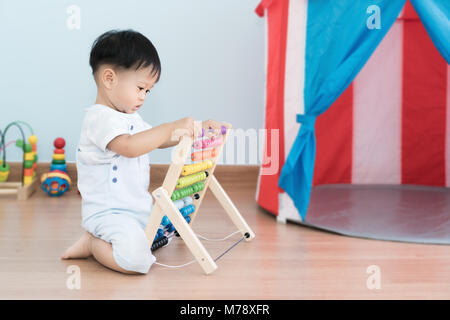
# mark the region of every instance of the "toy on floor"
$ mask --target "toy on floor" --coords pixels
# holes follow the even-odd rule
[[[21,200],[27,199],[37,188],[37,184],[36,173],[38,156],[37,155],[37,138],[34,134],[32,127],[28,123],[21,121],[15,121],[8,124],[3,132],[0,129],[0,155],[2,152],[2,158],[0,161],[0,194],[17,194],[18,199]],[[6,148],[13,144],[14,144],[23,151],[22,175],[21,182],[8,181],[10,170],[10,166],[6,160]],[[16,127],[20,132],[22,139],[13,140],[5,143],[6,134],[11,127]],[[23,126],[25,126],[30,130],[30,135],[26,141]]]
[[[41,178],[41,188],[50,196],[59,196],[65,193],[69,188],[71,184],[71,180],[67,172],[65,158],[65,150],[64,152],[65,140],[62,138],[56,138],[54,141],[54,145],[55,149],[52,158],[52,163],[49,172],[42,175]]]
[[[186,159],[191,148],[202,149],[191,154],[191,160],[200,162],[187,165],[179,161],[172,161],[162,186],[158,188],[152,193],[155,198],[155,202],[146,229],[146,236],[152,244],[153,251],[167,244],[173,235],[180,235],[206,274],[213,272],[218,266],[214,263],[242,240],[251,241],[255,235],[214,176],[213,173],[227,136],[227,128],[222,125],[221,136],[198,140],[193,142],[191,137],[183,136],[177,147],[176,153],[182,159]],[[213,260],[190,227],[192,224],[208,186],[216,197],[238,229],[235,233],[241,233],[243,237],[215,259]],[[154,262],[163,266],[178,268],[196,261],[194,260],[182,266],[169,266]],[[199,138],[204,138],[205,133],[203,129]],[[206,148],[214,149],[203,150]]]

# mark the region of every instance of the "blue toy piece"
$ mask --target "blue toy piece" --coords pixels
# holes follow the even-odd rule
[[[55,170],[66,171],[66,164],[51,164],[50,171],[51,171]]]
[[[50,196],[59,196],[65,192],[66,192],[69,187],[69,183],[68,180],[63,178],[54,176],[55,177],[48,177],[42,182],[41,186],[44,192],[45,192]]]
[[[181,214],[182,212],[183,217],[185,217],[189,215],[190,214],[195,211],[195,206],[191,204],[187,206],[180,209]]]
[[[160,228],[159,228],[156,235],[155,236],[154,242],[155,241],[156,241],[163,238],[164,234],[164,229]]]
[[[160,224],[160,227],[157,232],[154,239],[154,244],[158,241],[163,239],[164,238],[166,233],[168,234],[173,232],[176,231],[175,228],[166,215],[164,215]],[[191,220],[191,219],[189,215],[195,211],[195,206],[191,204],[179,209],[188,224]],[[158,246],[153,247],[157,249]]]
[[[170,221],[166,215],[165,215],[162,220],[161,223],[161,225],[165,227],[166,226],[170,224]]]

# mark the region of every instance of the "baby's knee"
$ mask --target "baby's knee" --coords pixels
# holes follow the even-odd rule
[[[145,254],[122,254],[117,262],[119,265],[119,261],[121,261],[121,267],[126,270],[130,272],[134,272],[140,274],[147,274],[152,266],[156,259],[148,252]]]
[[[146,240],[145,243],[140,242],[128,243],[130,245],[123,245],[123,246],[119,244],[115,246],[113,244],[113,255],[116,262],[119,266],[125,270],[142,274],[146,274],[149,272],[150,268],[156,259],[151,253],[150,247]]]

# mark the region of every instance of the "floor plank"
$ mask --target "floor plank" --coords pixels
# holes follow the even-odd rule
[[[178,269],[169,269],[154,265],[147,275],[125,275],[106,269],[91,258],[75,260],[59,260],[60,254],[82,234],[80,213],[81,199],[75,189],[59,198],[49,198],[40,190],[28,200],[19,202],[12,196],[0,197],[0,299],[450,299],[450,251],[448,246],[415,244],[352,238],[338,235],[290,223],[285,225],[276,223],[275,218],[258,207],[254,200],[256,183],[240,183],[230,180],[221,184],[257,236],[253,241],[241,243],[218,261],[218,269],[207,277],[197,263]],[[236,230],[210,191],[208,191],[197,216],[194,227],[195,232],[210,238],[221,238]],[[180,238],[176,238],[170,245],[155,252],[158,262],[173,265],[182,264],[194,259]],[[202,242],[214,258],[238,239],[240,235],[235,235],[224,242]],[[367,268],[372,265],[379,266],[381,274],[381,288],[369,290],[367,286]],[[65,283],[71,275],[66,272],[71,265],[79,266],[81,273],[81,289],[69,289]]]

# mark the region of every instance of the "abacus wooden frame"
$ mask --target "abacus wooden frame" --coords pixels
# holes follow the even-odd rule
[[[174,204],[170,197],[175,188],[192,146],[192,138],[187,136],[183,136],[175,151],[174,158],[168,170],[162,186],[152,191],[155,201],[145,232],[151,246],[164,214],[165,213],[200,265],[206,274],[210,274],[218,268],[216,264],[197,237],[191,228],[193,222],[209,185],[211,190],[234,224],[245,238],[246,241],[250,241],[256,236],[243,218],[213,174],[227,137],[227,133],[231,126],[230,124],[226,132],[223,136],[223,142],[220,146],[216,147],[216,156],[212,158],[213,166],[207,170],[208,176],[204,182],[205,188],[199,192],[199,198],[192,200],[196,210],[190,214],[191,220],[189,224],[186,221],[179,210]],[[246,232],[250,235],[246,237]]]

